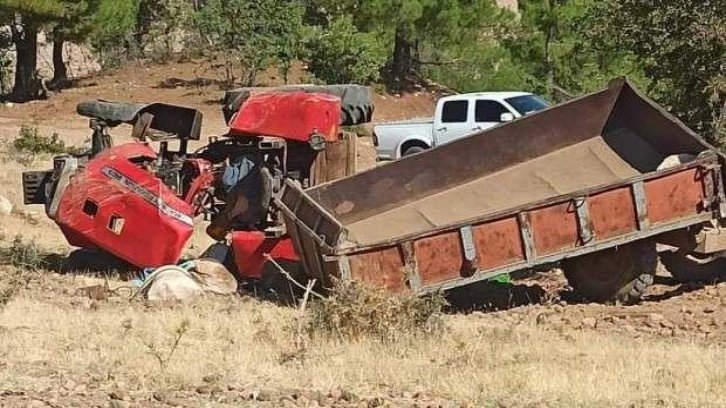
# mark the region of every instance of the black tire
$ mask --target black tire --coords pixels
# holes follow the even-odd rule
[[[715,280],[722,276],[726,276],[726,258],[717,258],[705,263],[701,263],[697,261],[698,255],[689,253],[686,251],[680,250],[673,252],[664,252],[660,254],[661,263],[666,271],[670,273],[674,280],[681,283],[692,282],[696,281],[703,282],[710,282]]]
[[[422,152],[426,150],[427,149],[421,146],[413,146],[405,148],[401,155],[403,157],[415,154]]]
[[[276,266],[269,261],[264,265],[259,283],[259,287],[261,291],[260,295],[265,299],[289,306],[295,305],[297,300],[301,298],[304,294],[304,290],[290,281],[286,276],[282,274]],[[296,281],[302,285],[306,285],[309,279],[305,272],[300,262],[293,261],[277,260],[277,263]]]
[[[625,304],[631,304],[637,302],[643,295],[646,289],[651,285],[658,266],[658,256],[656,250],[655,243],[651,241],[637,241],[632,243],[600,251],[575,258],[567,259],[563,262],[563,270],[568,281],[575,291],[590,301],[601,302],[619,302]]]
[[[341,112],[340,125],[345,126],[352,126],[370,122],[374,111],[371,88],[360,85],[327,85],[323,86],[311,85],[300,85],[298,86],[285,86],[265,88],[242,88],[226,91],[223,104],[223,111],[226,123],[229,123],[232,117],[253,92],[258,92],[262,90],[274,91],[278,92],[283,91],[299,91],[331,94],[337,96],[341,99]]]
[[[61,271],[66,272],[83,272],[98,273],[117,272],[124,273],[137,270],[137,268],[125,261],[107,252],[100,250],[78,249],[73,251],[63,260],[62,264]]]

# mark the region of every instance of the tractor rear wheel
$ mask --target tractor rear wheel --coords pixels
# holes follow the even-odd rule
[[[634,303],[641,298],[648,286],[652,285],[654,276],[658,266],[658,258],[655,243],[651,241],[645,240],[631,243],[585,255],[576,258],[566,259],[563,263],[563,270],[568,281],[575,291],[590,301],[601,302],[609,302],[614,301],[626,304]]]
[[[322,93],[334,95],[341,99],[341,110],[340,125],[345,126],[352,126],[370,122],[372,118],[374,107],[372,97],[372,92],[370,87],[350,84],[351,85],[294,85],[264,88],[241,88],[228,91],[225,94],[223,106],[223,111],[226,121],[229,122],[231,118],[239,109],[244,102],[255,92],[281,92],[298,91],[316,93]]]

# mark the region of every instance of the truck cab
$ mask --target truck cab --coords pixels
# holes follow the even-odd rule
[[[418,120],[381,124],[374,127],[374,142],[379,160],[393,160],[462,138],[466,136],[546,108],[550,105],[539,96],[524,92],[484,92],[448,96],[440,99],[437,103],[434,118],[426,120]]]

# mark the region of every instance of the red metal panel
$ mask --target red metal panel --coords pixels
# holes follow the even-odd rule
[[[473,227],[474,241],[477,249],[478,265],[480,270],[488,270],[525,260],[525,254],[524,250],[518,222],[516,217],[513,217],[490,222]]]
[[[595,235],[595,239],[600,240],[617,236],[637,229],[637,217],[632,194],[630,187],[624,187],[594,195],[588,198],[590,222],[593,231]]]
[[[139,157],[156,158],[156,153],[145,144],[131,143],[111,148],[90,161],[86,167],[75,174],[60,199],[59,207],[55,219],[71,245],[101,248],[138,267],[152,267],[178,262],[182,251],[193,230],[192,207],[177,196],[156,176],[128,160]]]
[[[697,214],[702,211],[702,202],[705,197],[703,183],[703,177],[704,173],[698,168],[672,174],[668,176],[645,182],[645,188],[648,219],[652,224],[667,221],[674,221],[685,216]]]
[[[351,279],[364,282],[374,286],[383,287],[393,292],[401,292],[407,289],[403,257],[397,246],[384,249],[377,249],[369,252],[361,253],[349,256],[349,262],[351,273]]]
[[[264,232],[254,231],[236,231],[232,233],[231,245],[234,255],[236,265],[239,272],[243,277],[250,278],[260,278],[264,267],[265,263],[269,262],[264,254],[269,254],[274,260],[298,262],[299,259],[294,248],[292,241],[289,237],[281,238],[266,238]]]
[[[253,136],[263,135],[280,137],[301,142],[308,142],[312,133],[320,133],[329,143],[338,140],[338,126],[340,119],[341,103],[339,98],[333,95],[301,92],[268,92],[250,96],[235,115],[230,122],[230,133],[234,135]]]
[[[455,232],[450,232],[418,240],[414,243],[419,275],[423,285],[434,284],[461,277],[461,269],[464,261],[460,236],[458,230]]]
[[[536,253],[537,256],[552,254],[568,248],[573,248],[578,245],[578,228],[576,215],[574,207],[571,202],[567,202],[534,210],[529,213]]]

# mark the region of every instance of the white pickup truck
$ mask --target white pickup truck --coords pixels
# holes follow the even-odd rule
[[[520,92],[485,92],[453,95],[442,98],[437,102],[434,118],[379,124],[373,127],[373,138],[378,160],[393,160],[409,155],[452,141],[539,110],[546,109],[550,105],[540,97],[530,93]]]

